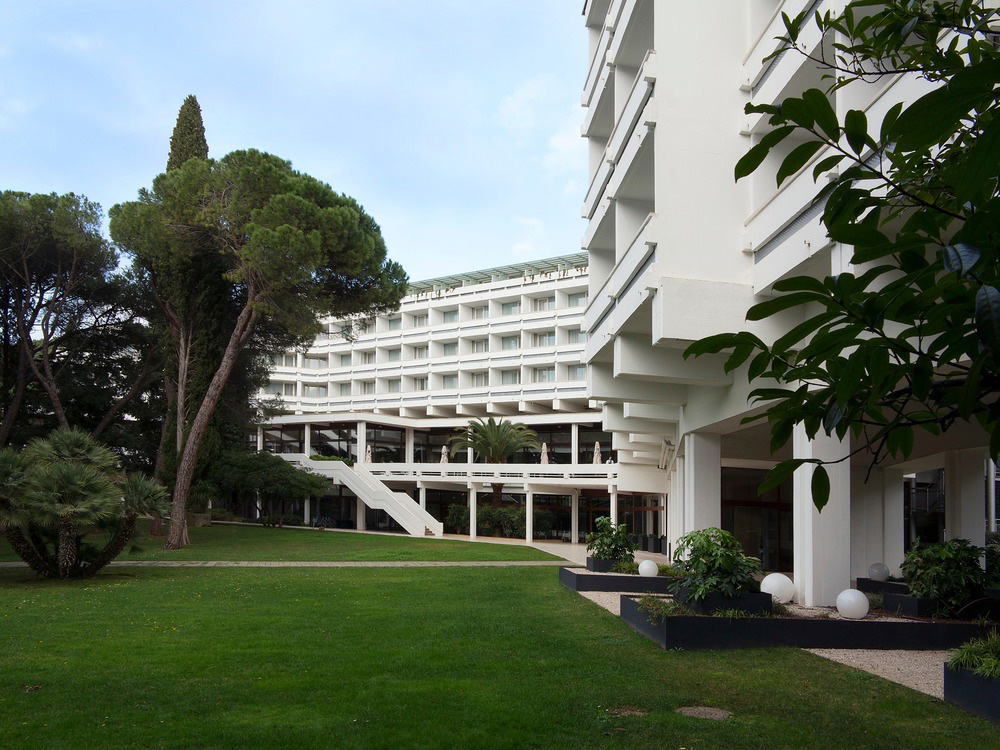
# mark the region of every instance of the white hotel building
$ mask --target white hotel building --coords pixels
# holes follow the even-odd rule
[[[683,360],[681,353],[690,342],[715,333],[749,329],[767,341],[797,322],[801,311],[753,325],[744,321],[747,308],[771,294],[774,282],[791,275],[825,276],[851,270],[851,249],[828,240],[812,200],[818,189],[811,176],[815,159],[776,190],[774,175],[783,156],[797,144],[788,141],[751,178],[734,183],[733,166],[768,126],[760,117],[743,115],[746,102],[774,103],[812,87],[827,88],[818,69],[802,56],[789,52],[764,63],[783,31],[781,15],[842,8],[839,0],[704,0],[695,3],[660,0],[586,0],[583,11],[591,55],[583,93],[583,133],[589,145],[591,182],[582,208],[588,226],[582,243],[590,262],[589,299],[582,326],[589,334],[582,357],[589,367],[587,396],[602,405],[602,422],[622,446],[670,442],[666,535],[672,540],[693,529],[720,525],[734,532],[747,550],[761,557],[765,568],[791,571],[800,603],[827,605],[873,562],[885,562],[896,574],[910,540],[962,537],[984,545],[986,435],[974,425],[957,425],[939,440],[921,435],[909,460],[869,470],[864,458],[831,466],[832,499],[820,515],[811,504],[808,466],[784,486],[758,499],[755,485],[775,460],[791,457],[841,458],[849,447],[823,435],[810,442],[800,430],[783,454],[770,456],[767,424],[741,425],[748,413],[745,369],[726,376],[719,359]],[[861,108],[876,125],[891,105],[919,97],[928,83],[901,75],[868,86],[850,85],[834,94],[838,113]],[[825,42],[812,24],[800,40],[812,52]]]
[[[266,396],[279,397],[287,414],[269,421],[257,434],[257,448],[278,453],[332,479],[329,495],[293,508],[309,523],[319,519],[343,528],[403,530],[418,535],[458,530],[444,527],[450,505],[468,506],[473,518],[478,504],[491,496],[491,482],[503,481],[505,503],[526,505],[526,539],[582,540],[598,515],[613,515],[637,534],[659,534],[663,526],[666,474],[658,468],[660,443],[630,442],[603,430],[601,406],[588,397],[583,353],[587,338],[581,327],[588,296],[587,254],[577,254],[412,283],[397,312],[377,317],[346,338],[341,321],[326,320],[326,331],[305,351],[276,356]],[[442,463],[442,450],[451,436],[472,418],[493,416],[525,423],[536,431],[547,450],[547,464],[538,453],[515,456],[510,464],[473,463],[468,455]]]

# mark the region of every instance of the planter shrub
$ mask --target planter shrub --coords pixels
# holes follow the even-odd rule
[[[587,535],[587,550],[595,560],[602,560],[609,561],[612,563],[631,562],[634,558],[635,546],[630,539],[623,524],[615,526],[608,517],[601,516],[595,520],[596,531]],[[611,570],[609,565],[607,570]]]
[[[906,555],[902,568],[910,594],[916,598],[937,599],[944,609],[954,612],[967,602],[983,596],[986,584],[986,574],[979,564],[984,551],[964,539],[954,539],[943,542],[925,545],[916,543]]]
[[[987,636],[969,641],[957,649],[944,668],[944,699],[972,713],[983,716],[996,724],[1000,724],[1000,634],[994,629]]]
[[[740,544],[733,535],[719,528],[709,528],[688,533],[679,539],[674,554],[675,565],[683,571],[683,576],[677,582],[677,590],[686,589],[688,600],[697,602],[714,593],[727,597],[735,597],[746,591],[758,591],[756,576],[761,573],[759,559],[744,555]]]

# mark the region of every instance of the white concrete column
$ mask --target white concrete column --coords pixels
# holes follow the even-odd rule
[[[674,462],[674,467],[668,479],[669,487],[667,498],[666,531],[667,540],[670,546],[669,551],[671,555],[678,539],[685,533],[683,521],[683,480],[685,469],[685,461],[683,457],[677,457]]]
[[[850,479],[850,519],[851,579],[867,576],[868,567],[873,563],[883,561],[884,522],[883,473],[881,469],[873,468],[869,480],[865,482],[867,470],[852,472]]]
[[[466,462],[469,463],[474,463],[474,452],[472,448],[468,448],[466,452],[467,457]]]
[[[883,473],[883,561],[889,568],[892,576],[902,576],[901,566],[905,553],[905,542],[907,531],[904,504],[904,472],[893,469],[885,469]]]
[[[421,508],[426,509],[426,487],[418,484],[419,499],[419,503]]]
[[[407,463],[414,463],[414,430],[410,427],[406,427],[404,433],[405,439],[404,462]]]
[[[526,541],[531,542],[533,538],[533,511],[534,507],[533,502],[533,492],[526,489],[525,498],[526,496],[525,513]]]
[[[571,463],[576,464],[580,463],[579,458],[579,424],[573,423],[571,426]]]
[[[983,448],[960,451],[950,451],[945,454],[945,539],[964,538],[979,547],[985,546],[985,462],[986,456]]]
[[[311,498],[307,497],[304,502],[304,525],[310,526],[311,516]]]
[[[850,469],[848,461],[826,466],[831,486],[829,502],[821,513],[813,505],[811,481],[814,468],[812,464],[802,466],[793,474],[793,529],[795,600],[807,606],[834,606],[838,594],[850,586]],[[843,457],[849,449],[836,438],[819,433],[815,440],[809,441],[803,426],[795,426],[793,433],[793,457],[798,458],[814,458],[826,460],[836,460]]]
[[[609,489],[610,509],[610,519],[613,524],[618,525],[618,495],[616,486]]]
[[[996,480],[997,470],[996,463],[991,459],[987,459],[987,530],[993,532],[997,531],[996,502]]]
[[[365,514],[366,506],[361,498],[356,498],[356,529],[362,531],[366,530],[366,518]]]
[[[259,452],[264,449],[264,440],[263,436],[264,430],[262,426],[257,428],[257,451]]]
[[[356,428],[357,462],[364,463],[367,445],[366,422],[358,421]]]
[[[571,496],[571,528],[570,533],[571,539],[571,543],[577,543],[579,538],[579,491],[574,491]]]
[[[470,532],[469,530],[470,539],[477,539],[477,493],[475,488],[469,488],[468,493],[468,501],[470,513]]]
[[[303,451],[307,457],[312,454],[311,447],[311,423],[304,424]]]
[[[689,531],[721,526],[721,435],[708,433],[689,433],[684,436],[685,459],[683,464],[684,470],[683,502],[684,506],[683,534]]]

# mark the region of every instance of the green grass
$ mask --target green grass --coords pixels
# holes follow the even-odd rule
[[[559,585],[551,568],[209,569],[122,568],[84,583],[39,582],[23,570],[0,571],[0,748],[238,747],[359,748],[787,748],[980,748],[1000,746],[1000,730],[947,705],[899,686],[794,649],[664,653],[609,614]],[[683,717],[673,711],[682,705],[710,705],[734,712],[722,723]],[[627,705],[649,713],[619,718],[608,710]]]
[[[554,556],[526,546],[415,538],[403,535],[361,534],[345,532],[268,528],[249,526],[214,525],[207,527],[189,529],[191,544],[181,550],[169,551],[163,549],[163,538],[139,537],[134,542],[142,551],[124,553],[119,560],[266,561],[488,561],[511,560],[557,560]],[[19,559],[12,551],[4,538],[0,535],[0,561],[15,561]]]

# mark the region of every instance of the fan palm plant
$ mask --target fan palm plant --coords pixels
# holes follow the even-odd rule
[[[536,433],[524,424],[508,422],[491,417],[485,420],[478,418],[471,420],[466,427],[462,428],[450,440],[452,458],[461,450],[471,448],[476,456],[488,463],[506,463],[511,456],[524,449],[540,450],[540,445]],[[493,492],[493,506],[499,507],[502,497],[503,483],[495,482],[491,484]]]
[[[139,515],[166,508],[166,492],[162,487],[139,475],[126,476],[120,472],[116,455],[85,433],[70,429],[59,429],[45,439],[33,441],[19,454],[10,449],[0,452],[0,527],[16,552],[43,577],[90,577],[120,554],[131,537]],[[108,541],[100,551],[84,543],[85,537],[96,526],[108,532]]]

